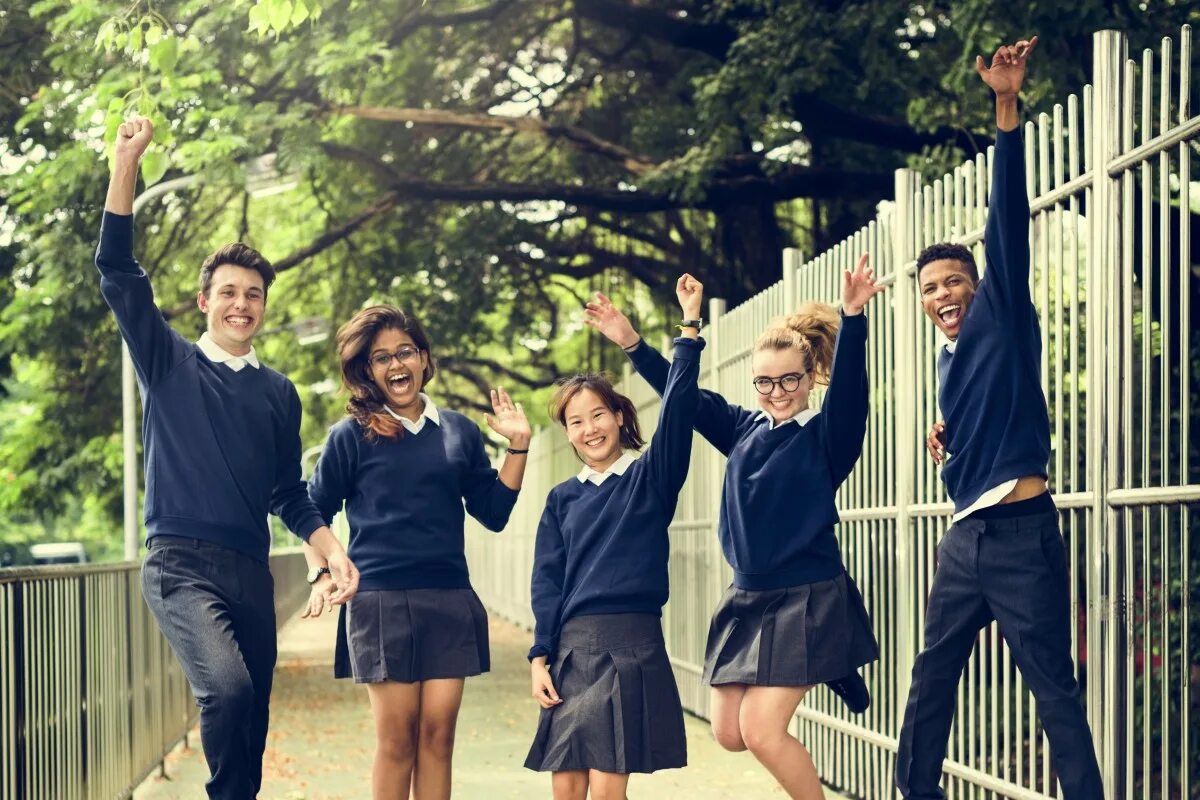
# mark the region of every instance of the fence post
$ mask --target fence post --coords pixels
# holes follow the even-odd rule
[[[1106,355],[1119,352],[1119,312],[1111,306],[1120,299],[1116,285],[1120,254],[1120,182],[1109,175],[1107,166],[1120,152],[1122,71],[1127,57],[1127,39],[1120,31],[1102,30],[1093,34],[1093,83],[1090,153],[1093,176],[1092,203],[1087,217],[1089,222],[1087,335],[1088,361],[1087,439],[1090,452],[1088,486],[1092,493],[1092,526],[1088,540],[1088,660],[1087,703],[1089,719],[1100,729],[1093,732],[1107,795],[1114,796],[1119,782],[1119,732],[1124,728],[1123,703],[1118,702],[1119,639],[1121,632],[1116,511],[1110,509],[1106,499],[1116,474],[1113,464],[1116,454],[1118,377]]]
[[[800,303],[797,285],[797,271],[803,264],[803,255],[800,250],[793,248],[788,248],[784,250],[782,262],[783,294],[782,308],[784,314],[790,314]]]
[[[919,389],[916,385],[915,350],[917,315],[914,287],[915,275],[910,277],[910,266],[915,261],[914,234],[916,225],[914,199],[919,187],[919,175],[911,169],[897,169],[894,177],[895,215],[891,229],[892,260],[895,278],[893,294],[895,304],[893,340],[894,370],[892,384],[896,393],[894,427],[896,528],[895,535],[896,612],[902,621],[897,631],[896,681],[896,714],[901,717],[910,686],[912,665],[919,645],[919,634],[910,623],[919,600],[914,593],[912,540],[913,536],[910,508],[915,499],[914,471],[918,439],[911,422],[917,418],[916,402]],[[901,719],[895,719],[892,730],[898,730]]]

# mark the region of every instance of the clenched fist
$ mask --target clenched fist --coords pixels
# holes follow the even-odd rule
[[[153,137],[153,126],[150,120],[144,117],[137,117],[123,123],[118,127],[114,153],[117,160],[136,164],[145,152]]]

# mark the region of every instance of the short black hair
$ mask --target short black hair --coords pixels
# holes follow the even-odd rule
[[[923,267],[930,262],[941,260],[953,260],[958,261],[965,265],[974,283],[978,283],[980,279],[977,264],[970,249],[960,244],[945,242],[939,242],[931,245],[922,250],[917,259],[916,268],[918,280]]]
[[[263,279],[264,300],[270,287],[275,279],[276,273],[269,261],[256,250],[241,242],[234,242],[220,247],[207,257],[201,267],[199,276],[200,290],[206,297],[210,294],[214,272],[220,266],[231,265],[257,271]]]

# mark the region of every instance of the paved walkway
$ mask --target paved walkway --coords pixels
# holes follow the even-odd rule
[[[264,762],[264,787],[260,800],[368,800],[369,778],[374,745],[373,726],[364,689],[332,678],[332,647],[336,617],[327,615],[317,622],[292,619],[280,634],[280,655],[272,699],[270,736]],[[457,732],[453,797],[457,800],[499,800],[550,797],[549,778],[521,767],[535,727],[538,709],[529,695],[528,670],[524,656],[529,634],[494,618],[491,627],[493,673],[468,680]],[[705,721],[687,716],[689,767],[631,779],[630,798],[662,800],[749,800],[786,797],[749,754],[731,754],[716,746]],[[189,750],[178,749],[167,758],[168,780],[153,776],[134,793],[134,800],[195,800],[202,797],[207,771],[199,747],[198,732],[192,731]]]

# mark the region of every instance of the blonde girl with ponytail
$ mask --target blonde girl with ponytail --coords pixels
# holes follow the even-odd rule
[[[862,598],[842,563],[835,533],[838,516],[833,497],[861,455],[868,409],[865,305],[885,287],[877,285],[864,253],[854,271],[844,272],[841,309],[811,302],[769,326],[755,342],[750,379],[759,408],[740,408],[711,391],[702,391],[694,428],[727,458],[717,535],[735,578],[713,614],[707,643],[704,676],[712,688],[711,717],[715,738],[726,750],[751,752],[793,799],[817,800],[824,795],[811,757],[804,745],[788,733],[788,725],[808,690],[826,683],[857,713],[868,707],[869,694],[857,670],[878,658],[878,648]],[[661,395],[669,367],[662,356],[645,344],[624,315],[599,293],[587,309],[594,326],[626,351],[636,369]],[[809,407],[810,393],[817,384],[829,386],[820,410]]]

